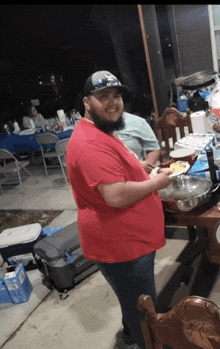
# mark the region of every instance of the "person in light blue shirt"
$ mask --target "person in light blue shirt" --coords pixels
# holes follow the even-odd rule
[[[123,116],[125,127],[121,130],[114,133],[123,141],[125,145],[135,153],[141,162],[146,172],[150,173],[154,167],[154,166],[159,159],[160,155],[160,148],[159,143],[152,129],[145,119],[130,113],[124,112]]]
[[[207,124],[207,132],[215,134],[218,142],[220,141],[220,120],[215,113],[210,110],[208,116],[206,120]]]

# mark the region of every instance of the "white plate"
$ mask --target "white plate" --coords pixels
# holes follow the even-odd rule
[[[180,161],[178,162],[185,165],[185,168],[183,170],[176,173],[171,174],[169,177],[171,178],[175,178],[179,176],[180,175],[184,174],[189,170],[190,166],[191,165],[187,162],[182,161],[182,162]],[[156,167],[158,168],[153,169],[151,173],[155,176],[157,175],[158,171],[160,168],[161,167]]]
[[[191,148],[180,148],[182,149],[177,149],[173,151],[170,153],[170,157],[175,158],[179,158],[183,157],[183,158],[191,155],[195,153],[195,149]]]

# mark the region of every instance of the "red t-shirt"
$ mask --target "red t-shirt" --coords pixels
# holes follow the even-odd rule
[[[165,245],[164,226],[164,217],[162,205],[159,195],[156,193],[151,194],[137,203],[121,208],[110,207],[104,200],[97,188],[98,185],[119,182],[134,181],[138,182],[148,180],[149,176],[142,168],[138,159],[117,139],[112,135],[108,135],[101,131],[93,124],[81,118],[73,133],[67,147],[66,159],[69,179],[73,190],[73,194],[78,207],[78,224],[80,241],[83,252],[86,259],[109,263],[123,262],[133,260],[160,248]]]

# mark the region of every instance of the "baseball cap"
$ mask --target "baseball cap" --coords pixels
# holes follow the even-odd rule
[[[98,71],[92,74],[86,81],[84,87],[84,96],[88,96],[94,92],[100,91],[104,89],[113,87],[123,93],[128,92],[129,92],[129,90],[127,86],[121,84],[121,83],[113,74],[108,71],[102,70],[104,71]]]

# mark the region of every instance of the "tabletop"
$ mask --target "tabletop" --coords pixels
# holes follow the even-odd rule
[[[15,153],[21,151],[28,151],[28,152],[41,150],[40,149],[40,147],[36,140],[36,136],[40,133],[46,133],[41,131],[37,131],[32,134],[25,135],[13,134],[14,133],[8,134],[4,134],[0,135],[0,148],[9,150],[10,152]],[[72,131],[73,133],[73,128],[72,128],[58,132],[50,132],[50,133],[56,134],[60,140],[63,139],[71,137]]]

